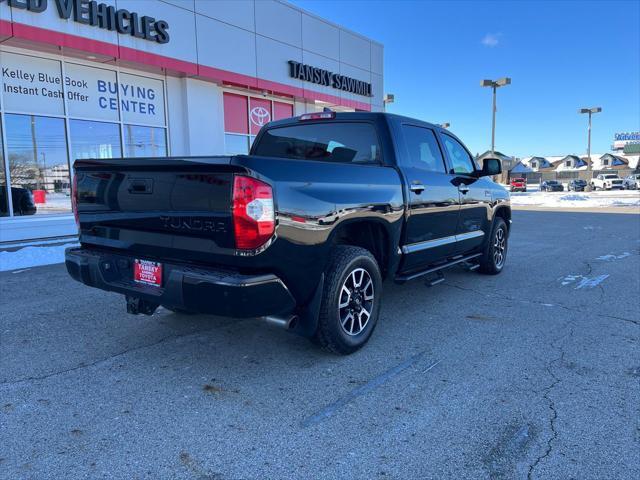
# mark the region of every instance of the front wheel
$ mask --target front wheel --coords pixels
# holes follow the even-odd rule
[[[506,223],[501,217],[496,217],[494,221],[492,232],[484,252],[480,259],[480,263],[479,272],[492,275],[499,274],[502,270],[505,264],[508,247],[508,237],[509,231]]]
[[[340,355],[350,354],[358,350],[369,340],[378,320],[382,290],[382,280],[379,267],[373,255],[364,248],[340,245],[335,247],[326,272],[317,330],[313,340],[327,350]]]

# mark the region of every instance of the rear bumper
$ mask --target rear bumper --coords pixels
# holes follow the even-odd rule
[[[202,313],[241,318],[288,314],[294,310],[296,302],[286,286],[276,275],[270,274],[245,275],[230,271],[205,267],[197,267],[163,262],[163,283],[161,287],[157,287],[138,283],[133,280],[133,257],[104,251],[77,247],[66,250],[65,261],[68,273],[76,280],[89,286],[142,299],[155,304]]]

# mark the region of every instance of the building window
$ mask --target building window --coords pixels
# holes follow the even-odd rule
[[[249,150],[249,137],[245,135],[225,134],[225,153],[234,155],[237,154],[248,154]]]
[[[167,149],[165,129],[157,127],[152,127],[129,125],[124,125],[125,153],[125,157],[158,157],[167,155]]]
[[[114,123],[100,122],[81,120],[69,120],[70,127],[71,149],[72,160],[83,158],[106,158],[121,157],[121,146],[119,125]]]
[[[225,141],[225,154],[247,154],[253,142],[261,127],[273,120],[288,118],[293,116],[293,104],[263,98],[251,97],[227,92],[223,93]]]
[[[32,193],[37,209],[37,214],[46,213],[66,213],[71,210],[69,172],[69,164],[67,154],[65,123],[62,118],[15,114],[5,114],[7,147],[7,157],[11,187],[25,189]],[[14,215],[25,214],[14,205]]]
[[[7,187],[5,168],[3,143],[2,136],[2,127],[0,124],[0,192],[0,217],[9,215],[9,210],[8,197],[9,193]]]

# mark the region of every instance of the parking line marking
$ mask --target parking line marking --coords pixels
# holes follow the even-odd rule
[[[307,418],[301,422],[301,426],[304,428],[317,424],[333,415],[337,411],[353,401],[357,398],[370,392],[415,364],[427,353],[423,351],[393,367],[353,390],[324,408],[317,413]],[[427,372],[437,365],[441,361],[439,360],[422,372]]]
[[[609,277],[609,274],[604,274],[591,278],[587,277],[583,277],[578,286],[574,289],[590,288],[594,288],[602,282]]]

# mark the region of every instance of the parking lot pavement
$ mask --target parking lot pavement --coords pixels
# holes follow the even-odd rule
[[[253,321],[200,316],[191,317],[161,311],[150,317],[126,315],[122,297],[86,287],[69,279],[62,264],[0,274],[0,476],[4,478],[154,478],[273,479],[296,478],[640,478],[640,215],[515,211],[507,268],[495,278],[452,268],[444,284],[428,289],[419,281],[400,287],[387,282],[380,323],[368,346],[348,358],[321,353],[306,340]]]

